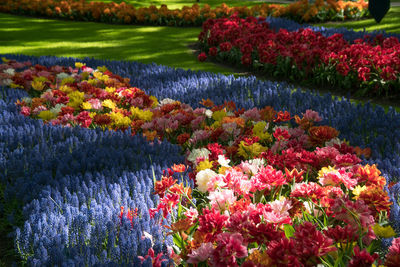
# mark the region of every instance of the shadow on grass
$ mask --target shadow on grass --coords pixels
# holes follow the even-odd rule
[[[32,55],[38,56],[42,55],[69,56],[81,58],[88,56],[101,59],[126,60],[132,60],[147,63],[156,63],[178,68],[219,72],[226,74],[232,74],[231,69],[217,66],[210,63],[199,64],[196,58],[188,47],[190,43],[195,43],[201,28],[154,27],[148,26],[114,25],[86,22],[76,22],[42,19],[9,15],[0,13],[0,53],[8,53]]]
[[[0,14],[0,53],[9,53],[42,56],[40,55],[70,56],[79,58],[90,57],[113,60],[132,60],[144,63],[155,63],[174,67],[195,70],[200,70],[224,74],[247,75],[251,74],[246,71],[221,64],[215,64],[211,62],[199,63],[193,52],[193,48],[188,48],[189,44],[195,43],[201,28],[154,27],[148,26],[115,25],[87,22],[77,22],[42,19]],[[384,19],[387,30],[400,31],[400,8],[396,8]],[[378,25],[372,20],[366,21],[355,21],[346,23],[334,24],[340,26],[353,25],[348,28],[362,29],[370,25]],[[398,23],[387,24],[388,20],[399,21]],[[392,103],[380,102],[385,106]],[[399,17],[394,17],[395,12]],[[258,77],[264,79],[267,77]]]
[[[374,19],[368,19],[355,21],[343,22],[339,22],[319,23],[314,25],[320,26],[329,27],[343,27],[354,30],[359,31],[364,30],[364,27],[368,31],[380,30],[384,30],[388,32],[400,33],[400,7],[391,7],[389,11],[380,23],[376,23]]]
[[[227,0],[223,1],[219,0],[199,0],[199,3],[195,0],[187,1],[189,0],[152,0],[148,1],[134,0],[87,0],[94,3],[99,1],[108,3],[113,2],[119,3],[124,2],[134,5],[136,7],[147,7],[151,5],[154,5],[158,7],[164,4],[170,9],[181,8],[184,6],[191,6],[197,3],[202,7],[206,4],[213,8],[219,6],[223,3],[225,3],[229,6],[245,6],[249,7],[265,3],[264,1],[260,0],[241,1],[239,0]]]

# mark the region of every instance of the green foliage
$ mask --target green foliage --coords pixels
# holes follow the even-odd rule
[[[106,2],[104,3],[114,2],[118,3],[125,2],[133,5],[136,7],[147,7],[151,5],[154,5],[158,7],[162,5],[167,5],[171,9],[181,8],[184,6],[191,6],[196,3],[201,7],[207,4],[211,7],[215,7],[219,6],[223,3],[225,3],[229,6],[245,6],[249,7],[260,4],[264,3],[266,2],[258,0],[252,1],[228,0],[227,1],[215,0],[201,0],[198,2],[195,0],[187,1],[189,0],[152,0],[148,1],[134,0],[86,0],[92,2]]]
[[[178,68],[216,72],[227,74],[233,74],[230,69],[215,65],[207,62],[200,64],[188,45],[196,42],[200,29],[192,27],[185,28],[121,25],[112,25],[88,22],[76,22],[42,19],[9,15],[0,13],[0,33],[1,37],[0,53],[8,53],[32,55],[41,56],[39,55],[70,56],[79,58],[90,57],[113,60],[132,60],[144,63],[156,63]]]

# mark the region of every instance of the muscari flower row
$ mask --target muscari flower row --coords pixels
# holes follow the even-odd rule
[[[147,94],[155,96],[159,99],[168,98],[175,99],[188,104],[194,108],[201,107],[199,100],[209,98],[217,105],[223,104],[226,99],[234,101],[239,108],[246,108],[270,106],[278,110],[286,110],[293,114],[300,114],[310,107],[321,115],[328,124],[340,131],[341,137],[347,140],[352,144],[372,148],[372,158],[385,167],[386,171],[389,175],[389,182],[400,177],[400,170],[396,167],[400,161],[399,155],[400,147],[396,140],[400,132],[394,125],[400,125],[400,115],[390,106],[387,112],[380,106],[373,107],[369,102],[364,105],[355,105],[345,98],[340,101],[329,94],[321,95],[317,92],[311,91],[282,82],[261,81],[252,76],[238,78],[205,72],[196,72],[189,70],[178,69],[152,64],[144,64],[133,62],[100,60],[85,58],[81,60],[86,62],[88,66],[106,65],[109,70],[122,76],[130,79],[131,84],[146,91]],[[72,66],[76,60],[72,58],[44,57],[34,57],[22,55],[5,55],[5,57],[21,61],[29,60],[34,64],[41,64],[45,66],[57,65]]]
[[[173,242],[163,235],[163,227],[155,223],[155,219],[150,219],[148,209],[154,207],[158,200],[151,192],[153,188],[153,176],[160,176],[166,167],[183,161],[179,148],[166,142],[149,144],[146,140],[138,136],[132,137],[129,132],[91,131],[79,128],[56,127],[45,125],[40,121],[29,119],[19,115],[14,102],[27,94],[18,90],[1,88],[0,111],[0,157],[1,182],[5,187],[5,201],[10,202],[17,198],[24,206],[22,211],[26,221],[22,227],[15,232],[16,248],[21,257],[31,266],[55,265],[62,266],[76,266],[100,264],[118,264],[141,265],[138,256],[147,254],[148,249],[152,247],[157,254],[167,247],[160,242],[166,239],[168,244]],[[139,216],[131,221],[120,213],[121,206],[131,209],[137,209]],[[11,224],[14,220],[15,211],[7,214]],[[143,262],[143,266],[151,266],[151,258]]]
[[[338,101],[333,101],[329,95],[324,97],[298,91],[293,92],[293,87],[287,85],[268,82],[258,81],[254,78],[238,78],[228,77],[206,73],[177,70],[154,65],[144,65],[128,62],[117,62],[101,61],[85,59],[88,65],[106,65],[110,70],[123,76],[131,78],[132,84],[144,89],[154,95],[161,95],[180,100],[197,107],[200,98],[211,98],[217,103],[222,103],[224,99],[231,99],[243,107],[271,105],[278,109],[285,109],[296,115],[310,107],[319,112],[329,124],[340,130],[343,137],[355,145],[369,146],[373,149],[372,159],[364,162],[376,163],[384,173],[389,182],[395,182],[399,176],[399,153],[400,149],[395,140],[399,137],[400,133],[395,130],[389,133],[385,131],[394,125],[400,125],[399,115],[392,109],[386,115],[381,107],[374,110],[371,106],[353,106],[348,100]],[[33,58],[21,56],[6,56],[20,60],[30,59],[34,64],[39,63],[45,65],[72,65],[75,61],[74,59],[46,58]],[[399,230],[398,218],[399,214],[399,208],[397,201],[399,184],[390,187],[390,194],[394,203],[391,215],[393,225]],[[50,201],[44,200],[42,208],[47,206]],[[87,250],[88,255],[97,255],[92,251]],[[42,247],[51,248],[43,243]],[[29,240],[22,244],[29,244]],[[29,232],[29,226],[26,231]]]

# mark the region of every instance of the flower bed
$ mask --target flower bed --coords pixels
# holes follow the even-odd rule
[[[340,28],[328,28],[321,26],[314,26],[306,23],[300,24],[292,20],[284,18],[274,17],[268,17],[264,20],[269,24],[269,27],[275,31],[279,31],[281,29],[285,29],[290,32],[295,31],[302,29],[311,29],[312,31],[321,33],[323,36],[327,37],[331,36],[335,34],[342,34],[344,39],[349,42],[353,44],[356,39],[363,39],[367,34],[371,38],[376,38],[377,36],[381,36],[385,38],[394,37],[400,39],[400,34],[396,33],[390,33],[383,30],[377,30],[371,31],[361,30],[354,31],[354,30],[342,27]]]
[[[0,94],[5,98],[0,101],[1,178],[0,182],[4,187],[4,204],[0,220],[6,220],[11,225],[21,227],[14,232],[15,248],[22,260],[29,265],[69,265],[124,264],[138,267],[140,260],[137,256],[146,254],[150,247],[158,253],[162,251],[164,243],[171,244],[172,239],[165,240],[164,229],[156,224],[156,219],[149,218],[148,209],[156,206],[157,198],[152,195],[153,177],[162,175],[162,169],[176,162],[183,162],[183,158],[179,155],[179,148],[168,143],[150,144],[140,136],[133,137],[128,133],[101,131],[43,125],[40,121],[21,117],[16,110],[15,101],[27,95],[13,89],[2,89]],[[135,229],[131,229],[131,222],[119,217],[121,205],[139,209],[141,217],[134,220]],[[18,224],[18,220],[23,220],[22,225]],[[152,241],[147,237],[152,235]]]
[[[180,221],[169,226],[186,245],[182,247],[181,256],[190,261],[202,261],[209,255],[213,264],[234,264],[236,259],[231,258],[226,261],[206,241],[212,241],[220,249],[230,243],[240,262],[257,263],[262,259],[275,261],[284,260],[301,262],[309,258],[314,261],[336,259],[333,252],[352,254],[354,244],[346,253],[341,246],[334,246],[338,241],[336,233],[347,233],[363,223],[384,222],[384,216],[378,220],[376,211],[388,210],[390,203],[383,186],[386,182],[374,166],[361,166],[353,148],[340,141],[325,143],[339,134],[334,128],[319,125],[319,114],[304,109],[308,104],[300,99],[316,100],[325,110],[323,117],[330,121],[337,116],[325,111],[333,102],[337,111],[353,116],[350,120],[357,122],[356,116],[368,116],[380,123],[394,123],[400,119],[396,113],[380,114],[367,107],[362,108],[307,94],[292,94],[290,89],[281,88],[280,95],[287,91],[298,101],[287,106],[298,114],[293,120],[288,112],[277,112],[271,107],[262,108],[263,93],[269,94],[269,100],[279,106],[277,90],[271,90],[272,83],[266,84],[250,79],[230,80],[223,76],[214,77],[207,74],[185,72],[153,67],[147,70],[124,62],[113,67],[121,74],[130,72],[134,83],[139,82],[156,95],[161,94],[185,98],[183,91],[200,85],[199,93],[214,99],[218,106],[208,100],[201,103],[205,108],[194,108],[173,100],[165,99],[157,104],[156,98],[130,86],[127,81],[102,67],[95,70],[78,63],[77,68],[49,66],[57,64],[53,59],[31,59],[38,62],[47,60],[49,67],[37,65],[22,72],[14,71],[23,65],[11,61],[2,65],[2,83],[12,87],[22,87],[37,97],[20,102],[23,114],[45,119],[49,124],[78,125],[85,127],[99,126],[99,130],[84,131],[41,124],[27,120],[41,127],[33,127],[44,140],[41,147],[35,148],[30,139],[19,133],[17,125],[23,125],[28,121],[16,115],[6,117],[9,111],[16,111],[10,102],[6,107],[4,126],[14,124],[16,131],[2,137],[6,144],[16,144],[7,149],[10,158],[20,158],[17,147],[22,145],[30,159],[42,154],[54,157],[51,161],[27,161],[27,168],[14,177],[30,177],[26,170],[31,171],[33,185],[47,182],[50,186],[27,195],[26,203],[36,198],[23,209],[28,219],[23,230],[17,232],[17,242],[21,255],[31,262],[46,264],[72,260],[87,264],[119,261],[134,264],[152,244],[146,233],[154,220],[162,219],[155,211],[161,209],[166,217],[182,194],[180,204],[189,206],[191,188],[177,185],[172,177],[179,178],[183,166],[176,166],[164,173],[162,181],[156,183],[156,192],[162,197],[157,208],[148,210],[149,203],[153,203],[158,198],[149,199],[150,178],[145,178],[140,188],[135,185],[140,176],[149,177],[149,173],[92,173],[106,168],[107,162],[139,162],[134,158],[127,160],[120,158],[136,154],[123,151],[119,153],[105,152],[123,146],[133,132],[109,135],[113,143],[101,153],[105,133],[100,128],[124,129],[129,125],[136,132],[143,132],[148,139],[162,136],[181,145],[189,153],[186,158],[192,170],[189,175],[197,181],[196,203],[206,200],[212,206],[203,210],[199,204],[199,227],[190,246],[183,233],[191,224],[196,212],[178,212]],[[238,215],[248,216],[250,230],[259,231],[250,224],[265,216],[265,223],[257,224],[261,227],[278,226],[270,233],[276,233],[261,250],[251,250],[251,254],[240,243],[255,238],[254,233],[245,235],[234,221]],[[361,223],[342,209],[343,217],[322,215],[330,226],[337,226],[330,232],[321,232],[318,212],[329,213],[342,206],[364,211]],[[372,160],[379,162],[379,150],[384,147],[377,131],[358,131],[353,128],[350,139],[357,139],[354,134],[362,134],[377,151],[372,151]],[[374,239],[373,233],[388,237],[388,228],[372,227],[359,227],[357,246],[361,247]],[[391,225],[398,230],[397,184],[391,183],[389,190],[392,204]],[[293,256],[283,260],[273,256],[274,246],[282,243]],[[95,155],[105,155],[104,161],[99,157],[88,158],[92,145],[87,143],[85,150],[74,135],[87,142],[102,142],[94,146],[100,149]],[[53,149],[69,161],[70,154],[78,159],[73,169],[55,160]],[[357,265],[357,260],[369,260],[366,253],[355,248],[351,263]],[[397,168],[382,162],[388,179],[396,177]],[[148,255],[162,262],[161,246],[159,242]],[[222,102],[232,91],[239,107],[247,107],[248,111],[237,109],[232,102]],[[306,242],[307,238],[317,238],[324,249],[314,253],[312,242]],[[383,153],[395,160],[399,150],[388,145]],[[177,153],[171,150],[160,153],[166,146],[154,153],[146,149],[137,159],[143,159],[146,153],[166,155]],[[152,227],[150,233],[157,242],[163,238],[161,229]],[[310,246],[309,252],[295,252],[290,247],[301,244]],[[207,231],[214,217],[221,223],[218,231]],[[315,197],[321,197],[321,202],[307,194],[297,195],[312,186],[315,190]],[[107,124],[98,123],[98,116],[110,116]],[[233,204],[231,210],[218,205],[222,200]],[[114,240],[118,236],[117,249],[106,245]],[[190,96],[193,107],[198,106],[198,97]],[[125,209],[120,212],[115,212],[121,199]],[[247,88],[251,88],[253,103],[245,99],[249,92]],[[107,185],[106,194],[97,194],[102,191],[98,184]],[[341,106],[359,109],[357,113],[344,110]],[[388,255],[395,260],[396,244]],[[147,170],[148,162],[135,166]],[[182,87],[165,90],[178,82]],[[213,177],[213,187],[208,188],[207,181]],[[62,146],[55,145],[61,133]],[[345,202],[329,200],[334,195]],[[68,247],[68,256],[60,252]],[[314,224],[300,222],[306,218]],[[146,256],[141,260],[152,261],[151,257]],[[231,211],[229,222],[225,211]],[[142,236],[144,241],[137,243],[137,238]],[[21,99],[20,93],[11,100]],[[135,147],[142,142],[134,139]],[[103,224],[101,214],[107,214]],[[33,240],[33,236],[39,234],[41,238]],[[301,161],[294,152],[302,154]],[[256,104],[261,108],[248,108]],[[336,122],[346,120],[345,115]],[[359,154],[369,152],[358,149]],[[251,206],[249,201],[260,204]],[[344,221],[351,225],[344,228]],[[49,232],[49,225],[56,229]],[[364,121],[361,127],[369,127]],[[24,184],[23,180],[13,186]],[[174,258],[174,254],[163,252]],[[50,182],[47,177],[55,177]],[[246,198],[254,193],[254,198]],[[147,200],[138,201],[142,197]]]
[[[267,23],[260,21],[254,18],[241,19],[233,15],[230,19],[225,18],[206,21],[203,26],[203,30],[198,37],[203,50],[207,52],[208,56],[214,57],[220,61],[245,66],[268,74],[275,77],[284,77],[292,81],[306,81],[315,85],[328,85],[344,89],[353,94],[361,96],[400,96],[400,82],[399,78],[400,64],[400,43],[398,37],[385,37],[377,35],[374,39],[366,36],[362,39],[356,39],[353,44],[345,40],[341,34],[335,34],[327,37],[310,29],[301,29],[290,32],[282,28],[277,32],[272,30]],[[199,61],[204,61],[207,55],[203,53],[199,55]]]
[[[76,20],[93,21],[112,23],[135,24],[165,25],[170,26],[200,26],[206,19],[213,18],[228,17],[233,14],[237,13],[240,17],[255,16],[273,16],[290,18],[301,22],[306,21],[316,21],[339,20],[360,18],[366,16],[367,12],[368,3],[363,0],[354,1],[340,1],[330,0],[326,1],[318,0],[313,4],[309,4],[307,0],[296,2],[287,6],[274,4],[268,4],[256,5],[250,8],[244,7],[228,7],[225,3],[213,9],[206,5],[201,8],[198,4],[180,9],[170,10],[165,4],[159,8],[152,6],[144,8],[136,8],[132,5],[123,2],[119,3],[87,2],[85,0],[75,1],[74,0],[62,1],[47,0],[43,1],[36,0],[32,1],[24,0],[7,0],[0,3],[0,12],[27,15],[52,17]]]
[[[17,100],[27,96],[23,91],[2,88],[0,92],[0,142],[1,146],[0,175],[5,204],[2,208],[1,220],[6,220],[13,225],[21,219],[18,215],[21,211],[25,222],[15,233],[16,250],[24,261],[31,265],[86,265],[123,263],[136,266],[141,263],[137,255],[143,255],[152,247],[159,253],[166,242],[162,227],[158,226],[146,211],[157,203],[157,199],[151,194],[154,176],[162,175],[162,169],[176,162],[183,162],[183,158],[179,154],[179,148],[166,142],[150,144],[144,139],[127,133],[96,130],[87,131],[81,128],[51,127],[36,120],[22,118],[18,113],[15,104]],[[140,209],[142,215],[134,221],[135,229],[131,230],[131,222],[119,217],[121,205]],[[152,241],[147,237],[152,235]]]

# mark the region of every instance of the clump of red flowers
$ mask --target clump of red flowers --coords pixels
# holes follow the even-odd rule
[[[345,40],[341,34],[337,34],[327,37],[310,29],[302,29],[290,32],[285,29],[281,29],[277,32],[273,30],[261,19],[250,17],[243,19],[234,15],[229,18],[209,19],[203,25],[203,30],[199,36],[199,41],[204,51],[208,52],[208,56],[215,57],[221,61],[238,64],[279,77],[300,81],[307,80],[316,84],[336,84],[338,88],[343,88],[354,93],[370,95],[393,94],[398,95],[400,67],[400,41],[395,37],[384,38],[378,35],[374,39],[367,36],[363,39],[358,39],[351,43]]]
[[[201,52],[198,56],[198,60],[201,62],[203,62],[207,59],[207,55],[203,52]]]

